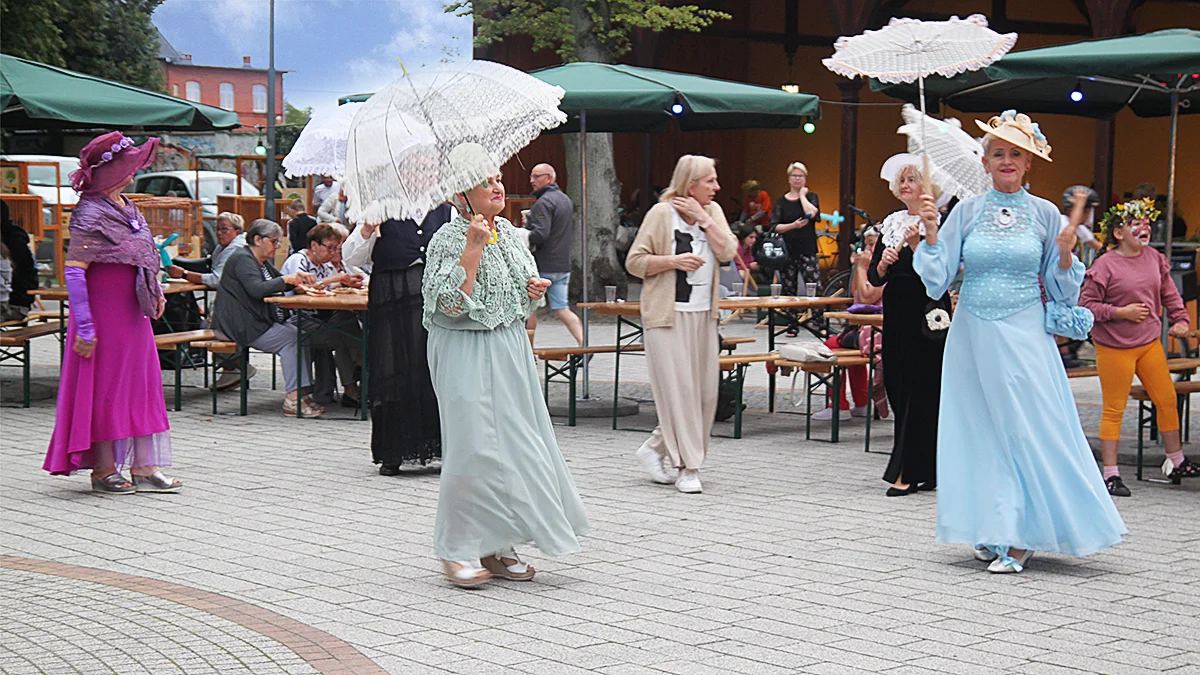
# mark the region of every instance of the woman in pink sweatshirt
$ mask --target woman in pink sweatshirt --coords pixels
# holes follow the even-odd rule
[[[1100,427],[1103,473],[1109,493],[1115,496],[1130,496],[1130,491],[1122,482],[1116,464],[1122,417],[1135,372],[1157,408],[1157,421],[1167,454],[1164,471],[1176,485],[1184,477],[1200,477],[1200,465],[1184,458],[1180,441],[1180,426],[1175,391],[1161,340],[1162,324],[1160,318],[1165,306],[1172,336],[1181,337],[1189,330],[1188,314],[1169,273],[1169,265],[1164,255],[1149,247],[1150,227],[1158,213],[1149,199],[1129,201],[1111,208],[1104,218],[1108,252],[1100,257],[1087,272],[1079,303],[1093,312],[1096,320],[1092,332],[1103,396],[1103,410]]]

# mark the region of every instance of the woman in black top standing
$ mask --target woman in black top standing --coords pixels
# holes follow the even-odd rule
[[[790,264],[780,273],[783,295],[800,295],[803,283],[819,283],[819,264],[817,256],[817,242],[815,224],[819,217],[819,200],[817,194],[808,190],[807,185],[808,170],[803,163],[793,162],[787,169],[790,190],[777,200],[773,209],[770,223],[773,230],[783,235]],[[798,335],[799,325],[795,314],[789,313],[790,323],[787,335],[792,338]]]
[[[885,286],[883,296],[884,315],[882,359],[884,370],[884,383],[890,405],[895,414],[895,430],[893,451],[883,479],[891,484],[886,493],[890,498],[936,488],[937,439],[943,352],[949,325],[950,302],[948,295],[935,301],[927,296],[926,287],[913,267],[913,252],[925,232],[918,213],[924,192],[920,157],[902,153],[886,161],[880,175],[889,181],[891,191],[906,207],[887,216],[880,226],[880,236],[867,272],[869,282],[875,286]],[[932,185],[933,198],[939,197],[938,186]]]
[[[439,408],[429,372],[427,356],[427,333],[422,324],[423,303],[422,282],[427,247],[434,234],[456,215],[450,204],[443,204],[428,213],[423,220],[388,220],[378,225],[359,225],[342,244],[343,263],[361,267],[369,261],[372,266],[368,299],[368,353],[370,368],[367,385],[372,421],[372,455],[381,475],[397,475],[401,464],[412,462],[423,464],[442,457]]]

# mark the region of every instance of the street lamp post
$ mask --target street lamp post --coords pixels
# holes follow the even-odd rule
[[[265,183],[264,187],[265,201],[264,217],[271,220],[275,220],[276,216],[274,193],[274,186],[276,178],[276,125],[275,121],[276,113],[275,106],[276,92],[275,54],[274,50],[275,36],[274,26],[275,22],[275,0],[269,0],[269,48],[267,98],[267,126]]]

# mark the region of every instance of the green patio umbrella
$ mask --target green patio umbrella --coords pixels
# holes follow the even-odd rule
[[[1141,117],[1171,116],[1167,221],[1173,223],[1176,144],[1178,115],[1200,113],[1200,30],[1172,29],[1144,34],[1094,40],[1010,53],[983,71],[952,78],[932,78],[926,82],[927,103],[940,101],[965,112],[992,111],[1016,107],[1025,112],[1041,112],[1109,119],[1126,106]],[[872,88],[897,98],[915,100],[916,88],[872,82]],[[1171,256],[1172,234],[1170,226],[1166,233],[1166,256]]]
[[[230,111],[56,67],[0,53],[0,126],[6,129],[120,129],[139,128],[145,131],[191,131],[229,129],[241,125],[237,114]]]

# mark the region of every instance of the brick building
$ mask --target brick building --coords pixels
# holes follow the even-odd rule
[[[191,55],[179,52],[159,33],[160,48],[158,59],[163,65],[167,92],[175,96],[237,112],[244,128],[265,127],[267,123],[267,95],[268,73],[266,69],[252,67],[250,56],[244,56],[241,67],[199,65],[192,63]],[[276,123],[283,123],[283,74],[288,71],[276,70]]]

